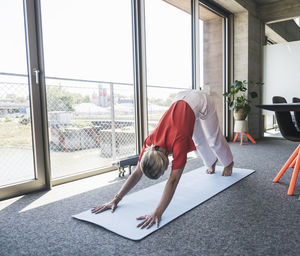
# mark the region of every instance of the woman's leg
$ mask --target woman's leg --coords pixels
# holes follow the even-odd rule
[[[213,101],[209,98],[208,99],[208,106],[207,104],[208,111],[207,115],[202,119],[200,119],[201,125],[208,144],[211,150],[212,151],[213,151],[215,155],[224,167],[228,167],[231,171],[233,164],[233,158],[232,153],[228,144],[220,129],[219,123],[217,115]],[[225,168],[227,171],[226,171],[228,174],[228,170]]]
[[[211,149],[207,141],[202,126],[201,121],[199,118],[195,120],[195,123],[193,135],[193,140],[195,144],[197,151],[198,156],[200,156],[203,160],[205,165],[208,169],[207,170],[208,173],[212,173],[214,172],[214,168],[217,161],[216,155],[214,153]]]

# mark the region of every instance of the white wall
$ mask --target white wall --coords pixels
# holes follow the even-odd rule
[[[264,81],[263,90],[263,103],[266,104],[272,103],[272,96],[282,96],[286,98],[288,102],[292,102],[292,97],[300,97],[300,41],[295,42],[283,43],[279,44],[271,45],[264,46],[264,70],[263,83]]]

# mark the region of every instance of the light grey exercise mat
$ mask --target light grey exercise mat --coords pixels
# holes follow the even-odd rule
[[[215,174],[210,175],[205,173],[205,167],[200,168],[183,174],[179,183],[177,189],[171,202],[163,215],[158,229],[155,224],[149,229],[141,229],[136,227],[139,222],[136,218],[153,212],[161,198],[166,181],[157,184],[139,191],[132,193],[122,199],[114,213],[109,210],[98,214],[92,214],[90,209],[72,217],[96,224],[118,234],[119,235],[134,240],[139,240],[157,230],[176,218],[207,200],[227,188],[254,172],[254,170],[234,168],[232,176],[225,177],[221,175],[222,167],[217,166]]]

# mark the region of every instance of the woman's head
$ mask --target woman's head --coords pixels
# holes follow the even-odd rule
[[[167,168],[169,163],[168,158],[163,152],[159,150],[159,146],[157,146],[151,145],[146,147],[145,151],[141,160],[140,165],[142,171],[148,178],[153,179],[157,179],[164,174],[164,172]]]

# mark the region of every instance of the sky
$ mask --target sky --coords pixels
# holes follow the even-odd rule
[[[133,83],[131,0],[116,0],[112,1],[102,0],[41,0],[42,10],[43,38],[44,48],[45,72],[46,76],[126,83]],[[190,15],[161,0],[145,0],[147,77],[147,84],[152,85],[191,88],[191,20]],[[26,55],[24,25],[22,0],[1,0],[0,5],[0,23],[2,34],[0,44],[0,72],[6,72],[26,74]]]

